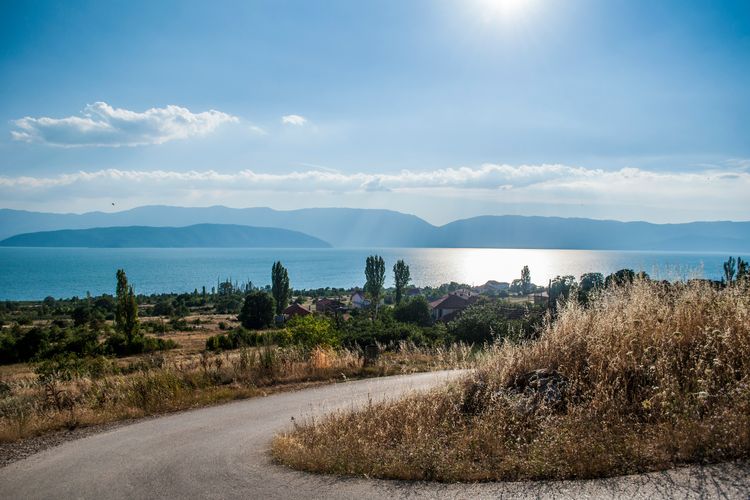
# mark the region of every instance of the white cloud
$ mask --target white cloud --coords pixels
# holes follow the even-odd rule
[[[21,141],[67,147],[88,146],[99,146],[110,147],[161,144],[171,140],[203,135],[211,132],[224,123],[239,122],[237,117],[215,110],[196,113],[180,106],[170,105],[163,108],[152,108],[140,113],[120,108],[114,108],[105,102],[97,102],[86,107],[80,116],[72,116],[64,118],[26,117],[13,121],[17,129],[11,132],[12,138]]]
[[[284,115],[281,119],[282,123],[287,125],[302,126],[307,123],[307,119],[300,115],[292,114],[290,115]]]
[[[149,171],[111,169],[88,172],[76,172],[52,177],[0,176],[0,197],[9,205],[33,209],[35,205],[55,200],[62,204],[69,202],[82,206],[82,200],[115,196],[121,201],[132,204],[154,203],[254,205],[263,200],[284,200],[285,206],[293,207],[315,206],[321,202],[336,204],[336,200],[367,199],[375,197],[390,208],[397,208],[395,201],[424,202],[423,216],[453,205],[459,206],[467,202],[513,206],[568,207],[564,213],[593,217],[598,213],[622,213],[618,218],[629,218],[629,214],[654,214],[648,220],[666,220],[661,214],[689,213],[691,219],[709,218],[750,219],[750,172],[731,170],[707,170],[700,172],[661,172],[631,168],[605,170],[553,164],[519,166],[486,164],[480,166],[391,173],[347,173],[319,169],[278,173],[263,173],[246,170],[230,173],[221,173],[213,170],[180,172],[159,170]]]

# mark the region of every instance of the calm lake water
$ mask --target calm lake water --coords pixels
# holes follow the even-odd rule
[[[477,249],[156,249],[21,248],[0,248],[0,300],[41,299],[49,295],[57,298],[114,292],[116,270],[123,267],[138,293],[183,292],[206,286],[209,291],[219,279],[229,278],[241,282],[249,280],[260,286],[270,283],[270,270],[274,260],[281,260],[288,269],[292,286],[296,288],[343,287],[361,286],[364,282],[364,263],[367,256],[375,252],[385,258],[389,287],[392,279],[392,267],[397,259],[404,259],[410,266],[413,283],[418,286],[433,285],[454,281],[478,285],[490,279],[509,282],[519,277],[522,265],[529,265],[533,282],[540,284],[557,275],[571,274],[579,278],[582,273],[594,271],[608,273],[623,268],[646,271],[654,278],[674,280],[697,277],[720,279],[727,254],[556,250]]]

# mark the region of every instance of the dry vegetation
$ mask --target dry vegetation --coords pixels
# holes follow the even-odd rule
[[[196,354],[163,353],[120,360],[101,358],[52,370],[40,377],[30,371],[28,365],[5,366],[0,386],[0,442],[11,441],[60,429],[103,423],[200,406],[263,394],[312,382],[339,381],[352,378],[398,374],[436,369],[468,367],[474,363],[475,353],[467,347],[458,345],[450,348],[417,348],[404,343],[396,352],[386,352],[366,363],[361,352],[353,350],[282,348],[271,346],[243,349],[217,354],[202,353]]]
[[[469,380],[457,385],[399,401],[372,405],[358,411],[342,412],[299,425],[290,433],[277,436],[272,447],[275,458],[289,466],[310,471],[405,479],[460,481],[590,478],[663,469],[682,463],[747,458],[750,454],[750,292],[740,286],[717,290],[703,283],[669,285],[638,280],[631,286],[608,290],[586,308],[572,302],[562,309],[556,321],[547,325],[540,340],[523,345],[498,345]],[[547,384],[536,382],[528,374],[541,368]]]

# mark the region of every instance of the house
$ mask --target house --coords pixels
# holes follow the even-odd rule
[[[473,301],[456,294],[450,294],[429,303],[430,311],[432,319],[436,321],[448,321],[454,317],[456,313],[460,312],[467,308]]]
[[[315,302],[315,306],[316,312],[326,314],[334,314],[340,309],[344,307],[344,304],[340,301],[336,299],[324,298],[320,298]]]
[[[358,309],[369,307],[371,303],[365,296],[365,295],[362,291],[356,290],[351,296],[350,300],[353,308]]]
[[[283,316],[287,319],[297,316],[308,316],[312,312],[297,303],[294,303],[289,306],[283,310]]]
[[[418,296],[422,294],[422,290],[420,288],[416,287],[411,287],[405,291],[405,297],[410,298]]]
[[[454,295],[462,298],[467,300],[472,298],[473,297],[477,297],[479,294],[469,289],[465,288],[461,288],[454,291],[449,294]]]
[[[510,284],[506,282],[500,282],[493,280],[488,280],[486,283],[475,288],[480,293],[488,293],[495,294],[501,292],[508,292],[509,290]]]

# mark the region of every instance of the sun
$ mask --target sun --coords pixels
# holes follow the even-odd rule
[[[503,21],[508,21],[522,17],[527,14],[532,7],[536,0],[474,0],[476,8],[484,21],[489,22],[498,20]]]

